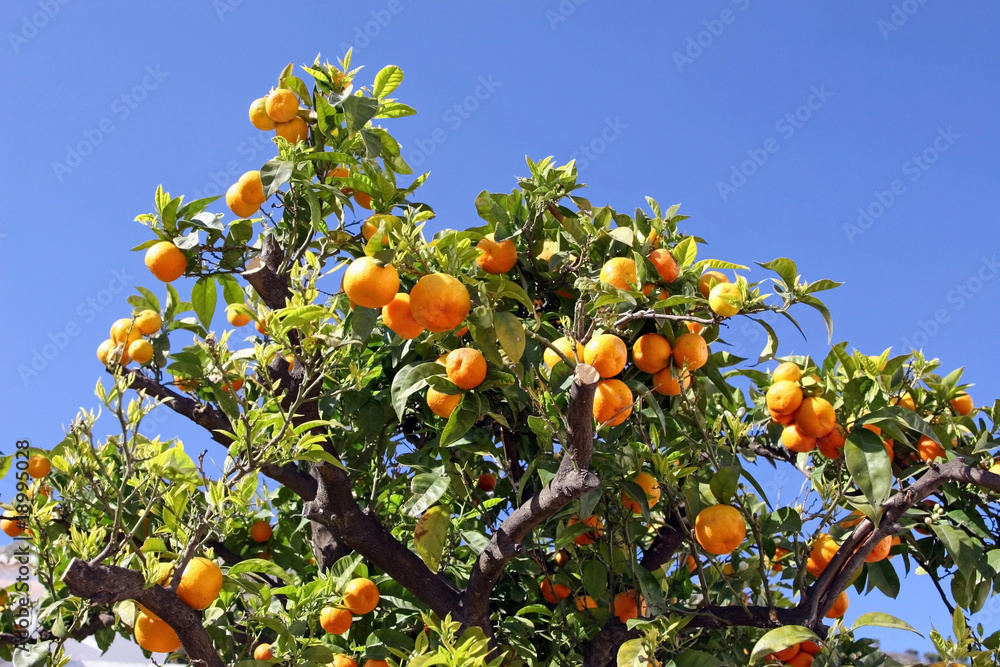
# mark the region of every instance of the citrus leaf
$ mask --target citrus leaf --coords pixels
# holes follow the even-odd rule
[[[404,78],[403,70],[397,66],[393,65],[388,65],[380,70],[376,76],[374,81],[373,92],[374,97],[381,98],[394,92],[402,82]]]
[[[685,652],[674,659],[674,662],[677,667],[720,667],[725,664],[715,656],[705,652],[692,649]]]
[[[496,312],[493,317],[495,333],[500,344],[512,362],[517,363],[522,357],[525,347],[526,339],[523,324],[512,312]]]
[[[398,419],[402,421],[407,399],[411,395],[427,386],[427,378],[433,375],[443,375],[445,371],[444,366],[435,362],[425,362],[404,367],[394,377],[391,387],[391,402]]]
[[[444,467],[439,467],[427,472],[415,475],[411,483],[411,490],[414,494],[403,507],[401,511],[408,516],[419,517],[429,508],[440,500],[450,485],[450,478],[445,472]]]
[[[192,289],[191,298],[192,307],[200,323],[207,329],[209,328],[215,311],[217,299],[217,294],[215,281],[212,276],[202,276],[195,284]]]
[[[421,516],[415,528],[414,543],[418,554],[432,572],[436,572],[440,565],[451,523],[450,515],[446,507],[437,506],[430,509]]]
[[[767,632],[755,645],[750,656],[750,664],[760,663],[770,654],[787,648],[804,641],[813,641],[818,640],[817,635],[806,627],[798,625],[788,625]]]
[[[771,270],[777,273],[786,285],[790,288],[795,285],[797,275],[797,267],[794,261],[788,258],[781,257],[769,262],[763,263],[757,262],[757,264],[763,268]]]
[[[844,449],[844,457],[849,471],[854,481],[871,505],[878,506],[888,498],[893,480],[889,456],[880,438],[868,429],[854,429],[849,434]]]
[[[697,256],[697,243],[693,237],[686,237],[672,249],[672,253],[682,269],[689,266],[694,262]]]
[[[917,634],[923,636],[920,632],[905,622],[895,617],[885,613],[879,612],[870,612],[861,615],[852,625],[851,630],[853,632],[863,627],[882,627],[909,631]]]

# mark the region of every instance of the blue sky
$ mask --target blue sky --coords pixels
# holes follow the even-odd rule
[[[160,182],[173,194],[212,195],[274,154],[273,146],[246,120],[248,102],[266,93],[285,63],[310,63],[318,52],[333,60],[352,44],[365,81],[390,62],[407,72],[397,97],[421,112],[390,126],[412,166],[433,172],[421,195],[436,208],[438,227],[478,225],[472,200],[480,190],[508,191],[525,171],[524,156],[576,158],[591,201],[630,211],[649,194],[665,205],[682,202],[686,229],[710,241],[701,254],[749,264],[789,255],[806,279],[831,278],[847,283],[825,297],[835,319],[835,336],[869,353],[919,346],[949,369],[964,366],[978,405],[1000,394],[995,372],[1000,230],[991,222],[1000,203],[995,156],[1000,154],[997,31],[1000,5],[982,0],[954,3],[932,0],[777,3],[743,0],[680,3],[549,0],[481,4],[379,0],[370,3],[201,1],[181,0],[167,5],[89,0],[40,0],[4,3],[2,57],[8,82],[0,195],[7,206],[0,221],[2,360],[0,450],[8,452],[19,437],[50,447],[81,405],[95,407],[92,389],[101,372],[93,353],[113,320],[129,312],[125,299],[139,285],[155,287],[138,254],[127,251],[149,237],[134,215],[152,210],[152,192]],[[897,614],[923,631],[951,624],[926,578],[910,576],[898,601],[853,596],[848,620],[872,608]],[[802,312],[808,342],[782,329],[784,352],[826,354],[823,325],[812,312]],[[200,448],[205,436],[166,414],[156,426]],[[765,339],[737,323],[730,338],[754,355]],[[930,645],[898,632],[878,633],[889,648]],[[980,620],[996,630],[1000,603]]]

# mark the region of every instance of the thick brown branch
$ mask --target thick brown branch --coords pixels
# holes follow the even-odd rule
[[[463,618],[466,626],[478,626],[490,631],[489,607],[491,591],[499,579],[507,562],[523,551],[522,542],[532,529],[555,514],[573,500],[600,486],[600,478],[589,470],[593,449],[594,431],[593,402],[599,375],[594,367],[584,364],[576,364],[574,381],[571,387],[567,414],[568,436],[560,466],[554,478],[539,492],[515,510],[498,528],[474,565],[463,599]]]
[[[656,536],[650,546],[646,549],[640,562],[641,566],[650,571],[656,570],[669,561],[674,555],[683,542],[686,533],[679,524],[679,520],[674,514],[670,514],[667,522],[658,529]]]
[[[73,595],[91,600],[94,604],[109,604],[128,599],[134,600],[168,623],[175,631],[193,663],[205,667],[224,667],[225,663],[220,657],[203,625],[202,616],[179,599],[176,594],[160,586],[144,589],[144,578],[139,572],[121,567],[90,564],[75,558],[69,565],[62,579]]]
[[[261,252],[247,264],[247,268],[242,275],[255,290],[267,306],[274,311],[283,308],[292,295],[285,278],[278,273],[283,257],[283,253],[276,239],[270,235],[266,235],[263,240]]]

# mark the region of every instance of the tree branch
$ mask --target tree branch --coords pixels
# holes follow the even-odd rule
[[[278,241],[270,233],[264,237],[260,254],[248,262],[247,269],[241,274],[255,290],[267,306],[273,310],[284,308],[287,302],[293,296],[286,280],[278,272],[284,257]]]

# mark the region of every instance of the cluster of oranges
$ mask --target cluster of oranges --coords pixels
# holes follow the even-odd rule
[[[99,345],[97,352],[98,359],[105,365],[119,364],[124,367],[133,361],[144,365],[153,359],[154,353],[153,345],[142,336],[153,336],[159,332],[162,322],[159,314],[152,310],[143,310],[131,318],[122,318],[115,321],[110,330],[110,337]]]
[[[615,595],[612,601],[611,608],[616,616],[624,623],[638,616],[647,614],[647,606],[642,597],[634,590],[629,590]],[[560,600],[568,598],[573,593],[567,585],[555,581],[549,576],[545,576],[539,584],[540,591],[544,599],[551,604],[557,604]],[[579,611],[599,608],[598,602],[591,595],[579,595],[574,598],[574,604]]]
[[[821,396],[805,396],[801,384],[802,372],[798,365],[792,362],[784,362],[775,369],[772,378],[772,383],[766,394],[766,403],[772,420],[784,426],[781,435],[782,445],[795,452],[809,452],[819,447],[821,453],[830,458],[840,458],[845,442],[844,435],[837,427],[837,418],[832,404]]]
[[[197,610],[204,610],[212,604],[221,592],[223,577],[220,567],[213,561],[203,557],[195,557],[190,560],[184,570],[176,591],[178,598],[190,607]],[[181,647],[181,643],[174,630],[170,625],[141,605],[134,626],[135,638],[140,647],[152,653],[169,653],[177,650]],[[167,564],[161,564],[158,574],[161,585],[168,583],[172,576],[172,568]]]
[[[226,204],[235,215],[240,218],[249,218],[263,205],[267,198],[264,191],[259,170],[252,170],[245,173],[234,183],[230,186],[226,193]]]
[[[320,619],[320,625],[327,633],[340,635],[348,632],[353,622],[354,615],[364,615],[371,612],[377,607],[379,600],[379,590],[374,582],[366,578],[355,578],[350,581],[345,588],[339,605],[325,607],[321,610]]]
[[[285,139],[291,143],[295,144],[308,138],[309,129],[306,120],[299,115],[300,111],[299,101],[294,92],[288,89],[275,89],[265,97],[254,100],[251,104],[249,111],[249,118],[254,127],[263,131],[274,131],[276,135]]]
[[[818,654],[821,650],[820,646],[814,642],[808,640],[803,642],[795,644],[787,648],[769,655],[767,659],[772,662],[777,661],[792,667],[811,667],[814,661],[814,656]]]
[[[25,471],[32,479],[40,480],[47,476],[51,470],[51,462],[48,457],[42,454],[37,454],[29,457]],[[16,516],[5,516],[0,519],[0,530],[12,538],[17,538],[29,531],[24,526],[24,522]],[[48,486],[41,486],[37,492],[48,497],[50,490]]]

